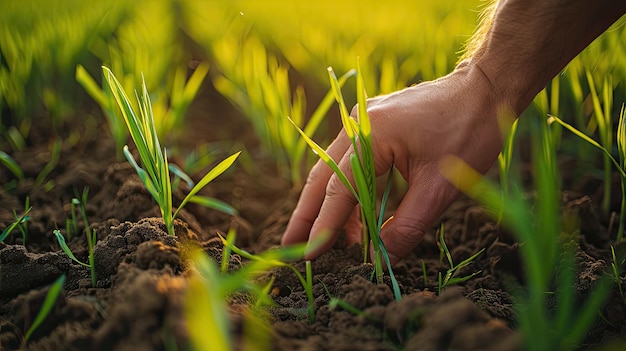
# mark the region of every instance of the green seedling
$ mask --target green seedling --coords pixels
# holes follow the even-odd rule
[[[53,181],[51,180],[45,184],[45,186],[43,183],[48,175],[55,169],[58,164],[61,155],[62,141],[61,139],[56,139],[52,144],[50,152],[50,159],[36,178],[34,183],[36,187],[44,185],[44,190],[48,191],[51,190],[54,185]]]
[[[336,297],[333,297],[325,283],[321,280],[318,279],[322,285],[329,299],[329,309],[334,310],[339,307],[355,315],[360,316],[373,321],[378,321],[378,318],[364,312],[356,307],[341,299]]]
[[[126,1],[87,4],[79,1],[52,0],[45,3],[29,0],[22,3],[0,3],[0,13],[2,52],[0,63],[0,104],[8,114],[2,118],[3,122],[9,120],[27,137],[33,120],[41,126],[60,127],[63,120],[70,116],[75,116],[74,109],[84,105],[76,100],[80,95],[72,77],[73,71],[79,61],[85,61],[89,54],[88,49],[94,38],[111,36],[119,24],[126,9],[132,4]],[[48,118],[32,118],[44,114]],[[24,25],[30,21],[31,25]],[[56,55],[49,55],[54,51]]]
[[[156,96],[163,97],[152,103],[152,111],[158,111],[159,115],[154,116],[157,135],[162,138],[170,131],[180,130],[183,125],[185,115],[191,103],[197,94],[204,79],[208,73],[209,67],[207,63],[201,63],[194,71],[189,80],[185,83],[186,70],[179,68],[174,74],[171,92],[166,91],[162,86]],[[107,118],[110,129],[121,157],[123,153],[123,148],[126,143],[128,135],[125,120],[120,117],[107,93],[106,80],[103,76],[103,88],[99,87],[82,65],[76,67],[76,79],[93,99],[98,103]],[[126,77],[125,81],[135,82],[134,77]],[[167,102],[170,106],[164,106]]]
[[[621,200],[618,231],[617,234],[617,242],[622,241],[624,233],[626,220],[626,111],[624,105],[622,106],[618,123],[617,136],[617,141],[619,161],[619,168],[625,172],[620,172],[621,176]]]
[[[622,188],[619,222],[617,237],[618,242],[623,240],[626,218],[626,125],[625,110],[623,105],[620,115],[620,118],[618,123],[617,140],[619,162],[614,158],[609,150],[593,139],[566,122],[555,116],[550,116],[549,122],[557,122],[575,135],[603,152],[605,158],[609,160],[615,167],[619,173],[621,178],[621,190]]]
[[[70,218],[66,219],[66,224],[65,228],[68,239],[71,239],[75,235],[79,234],[78,226],[78,222],[76,213],[76,209],[77,205],[80,205],[80,201],[76,198],[72,198],[70,202]]]
[[[88,220],[85,207],[87,202],[89,188],[85,186],[80,199],[76,198],[72,198],[72,206],[77,205],[84,224],[84,232],[86,237],[88,248],[88,263],[84,263],[76,258],[67,244],[63,235],[58,229],[53,231],[62,250],[74,261],[83,266],[90,268],[92,287],[96,287],[96,279],[94,257],[94,248],[97,238],[96,229],[91,230]],[[75,217],[71,228],[77,228]],[[67,227],[65,231],[70,231]],[[74,229],[76,234],[78,229]]]
[[[270,349],[267,337],[271,334],[261,307],[272,304],[268,294],[271,287],[272,281],[260,288],[252,281],[259,275],[272,267],[261,261],[254,262],[231,274],[221,274],[215,262],[199,249],[194,249],[190,255],[190,272],[186,289],[184,307],[186,320],[192,346],[192,350],[205,350],[209,344],[211,349],[228,350],[233,350],[232,331],[230,324],[228,299],[235,293],[242,291],[248,291],[257,300],[244,315],[244,324],[243,343],[249,343],[254,342],[254,349]]]
[[[444,276],[440,271],[438,277],[438,294],[441,294],[442,291],[449,286],[461,283],[466,281],[481,273],[481,271],[474,272],[469,275],[461,277],[457,276],[462,268],[469,266],[484,250],[484,248],[463,261],[457,265],[454,264],[449,250],[445,242],[444,236],[445,230],[444,224],[442,222],[439,233],[439,243],[440,253],[446,257],[450,267]]]
[[[626,301],[626,299],[622,287],[622,281],[621,274],[622,268],[626,262],[626,258],[622,258],[620,261],[616,257],[615,251],[613,246],[611,246],[612,263],[611,264],[612,278],[618,288],[619,293],[623,301]]]
[[[107,96],[104,88],[100,88],[92,77],[82,65],[78,65],[76,68],[76,75],[75,77],[77,81],[100,107],[104,113],[107,119],[110,131],[116,144],[116,149],[118,153],[118,159],[122,158],[123,152],[122,154],[123,147],[126,143],[128,136],[124,120],[116,114],[111,100]],[[102,80],[104,86],[104,76]]]
[[[515,146],[518,126],[518,120],[515,120],[512,124],[504,139],[503,147],[498,157],[497,162],[499,170],[499,179],[503,192],[502,196],[506,197],[511,190],[510,174],[512,171],[511,167],[512,167],[514,159],[514,155],[513,151]],[[497,222],[500,223],[502,214],[498,214],[499,218]]]
[[[225,283],[225,278],[219,272],[213,261],[200,250],[195,250],[190,257],[192,263],[185,298],[185,315],[189,331],[189,336],[194,350],[201,350],[209,344],[217,350],[232,350],[228,312],[226,298],[233,291]],[[235,289],[240,287],[241,282],[237,282]]]
[[[613,89],[610,76],[606,76],[602,84],[602,96],[600,97],[593,77],[590,71],[586,69],[585,73],[589,84],[590,94],[592,100],[594,121],[596,123],[601,145],[607,150],[612,150],[613,146],[613,135],[611,117],[611,111],[613,107],[613,96],[612,98]],[[603,156],[604,170],[604,189],[602,207],[604,214],[608,216],[610,212],[611,178],[611,160],[605,153]]]
[[[392,286],[396,300],[401,300],[401,293],[391,267],[388,255],[379,234],[383,224],[383,217],[388,194],[391,188],[392,171],[390,172],[381,206],[380,215],[377,217],[376,198],[376,176],[375,172],[371,136],[371,126],[366,106],[366,95],[360,66],[357,66],[357,99],[358,107],[357,120],[351,117],[346,107],[339,83],[332,69],[328,68],[332,89],[339,106],[343,128],[350,140],[355,151],[350,157],[350,163],[356,188],[352,184],[331,157],[303,131],[294,122],[293,124],[315,154],[319,157],[328,165],[357,200],[360,206],[364,230],[363,239],[364,261],[369,253],[369,242],[371,241],[374,253],[373,261],[376,280],[379,284],[383,282],[383,261],[384,259],[393,285]]]
[[[575,280],[574,244],[561,242],[562,232],[559,204],[560,198],[559,183],[554,172],[555,168],[552,143],[547,141],[538,123],[546,123],[545,119],[531,120],[531,138],[534,179],[536,190],[535,201],[531,204],[521,191],[521,181],[518,174],[511,174],[512,180],[519,184],[503,199],[501,190],[457,157],[451,156],[442,163],[441,170],[443,175],[463,192],[486,206],[502,211],[502,222],[521,242],[520,253],[526,278],[526,289],[515,295],[515,301],[518,309],[520,326],[525,339],[525,347],[530,350],[573,350],[579,345],[597,316],[597,312],[605,302],[607,293],[610,286],[608,279],[600,279],[585,301],[577,301],[573,287]],[[548,307],[549,301],[557,301],[554,309]],[[549,290],[556,286],[556,291]]]
[[[294,266],[284,261],[303,258],[304,254],[301,246],[297,246],[275,250],[271,250],[259,255],[254,255],[237,247],[220,235],[225,248],[228,247],[229,252],[233,252],[248,260],[263,264],[265,268],[284,267],[289,268],[294,273],[306,292],[308,303],[309,322],[313,323],[315,319],[314,302],[312,280],[312,273],[310,263],[306,263],[305,276]]]
[[[15,220],[7,227],[0,234],[0,242],[4,241],[8,235],[16,229],[18,229],[22,235],[23,241],[23,245],[26,246],[27,228],[27,224],[30,219],[30,215],[29,214],[32,208],[29,202],[29,198],[27,197],[25,202],[25,206],[24,210],[22,214],[18,216],[14,209],[13,213]]]
[[[228,273],[228,269],[230,258],[232,251],[232,247],[224,245],[222,253],[222,259],[221,263],[220,268],[221,273],[224,274]],[[231,243],[235,243],[236,239],[236,231],[232,226],[229,230],[225,239],[225,241]]]
[[[9,126],[2,126],[0,123],[0,133],[6,140],[9,144],[13,150],[20,151],[24,150],[26,146],[26,140],[24,136],[28,134],[29,130],[30,130],[32,121],[26,118],[21,124],[22,128],[18,129],[15,125]]]
[[[606,76],[602,83],[602,95],[600,96],[595,86],[594,80],[590,70],[585,71],[588,80],[593,106],[593,114],[597,127],[598,133],[600,137],[600,143],[606,150],[612,150],[613,146],[613,134],[611,116],[613,105],[613,92],[612,81],[610,75]],[[604,163],[605,184],[603,203],[603,209],[607,215],[609,213],[611,186],[611,162],[605,154],[603,159]]]
[[[428,286],[427,271],[425,263],[425,262],[422,258],[421,262],[422,274],[423,279],[424,287],[427,287]]]
[[[4,151],[0,151],[0,163],[4,165],[17,179],[18,181],[22,181],[24,179],[24,175],[22,170],[21,168],[13,158],[5,152]]]
[[[255,36],[250,36],[243,40],[227,36],[214,43],[214,54],[222,73],[214,78],[214,85],[219,92],[226,97],[237,107],[242,110],[251,123],[265,148],[273,153],[282,174],[289,177],[295,188],[302,185],[303,164],[306,154],[306,144],[293,128],[286,116],[290,116],[291,120],[309,135],[314,134],[333,103],[333,94],[330,90],[321,101],[311,116],[306,116],[306,98],[304,88],[298,85],[293,93],[288,66],[280,62],[278,58],[267,51],[262,41]],[[340,87],[356,72],[350,71],[338,79]],[[237,54],[229,53],[236,47]]]
[[[305,288],[312,301],[312,287],[306,288],[306,284],[312,281],[310,268],[307,268],[306,278],[294,267],[284,262],[300,259],[304,256],[305,245],[298,245],[286,248],[267,251],[257,255],[253,255],[236,247],[230,240],[235,240],[235,231],[231,228],[226,238],[220,236],[225,247],[220,269],[205,253],[198,249],[190,250],[191,267],[185,301],[185,313],[191,341],[195,350],[204,350],[207,345],[222,350],[232,350],[230,323],[228,316],[228,298],[238,291],[249,291],[256,300],[251,311],[246,315],[244,323],[244,338],[254,340],[263,340],[262,345],[270,347],[266,336],[270,334],[267,324],[262,316],[261,307],[269,305],[273,302],[268,294],[274,284],[272,279],[260,289],[256,282],[259,275],[267,273],[271,269],[278,267],[287,267],[292,269]],[[251,261],[237,270],[225,274],[227,270],[227,262],[232,252]],[[260,339],[256,339],[257,336],[264,336]],[[244,339],[244,343],[252,341]],[[254,346],[259,349],[258,342]]]
[[[24,349],[28,341],[37,328],[40,326],[49,314],[56,301],[62,290],[67,275],[63,274],[58,278],[57,278],[50,288],[38,313],[33,322],[25,333],[21,343],[21,349]]]
[[[224,213],[233,216],[237,216],[238,212],[235,208],[228,204],[224,202],[214,198],[206,196],[200,195],[194,195],[188,202],[198,204],[207,208],[213,209]],[[180,181],[183,180],[187,185],[191,189],[196,185],[189,175],[177,166],[173,164],[169,164],[168,166],[171,173],[173,173],[175,177],[172,183],[172,187],[173,191],[178,188]]]
[[[103,67],[106,82],[120,110],[139,153],[140,158],[144,168],[139,166],[126,145],[124,149],[124,155],[134,168],[142,181],[159,206],[167,230],[170,235],[175,235],[173,222],[180,210],[202,189],[218,176],[227,170],[239,156],[240,152],[235,153],[222,161],[205,175],[190,191],[174,211],[172,204],[172,188],[169,174],[170,170],[168,166],[167,151],[161,148],[156,129],[149,95],[144,81],[142,87],[142,95],[136,97],[140,107],[137,114],[124,90],[111,71],[107,68]]]

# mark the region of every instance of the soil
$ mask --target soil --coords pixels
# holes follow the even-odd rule
[[[237,228],[237,245],[255,254],[277,246],[298,196],[298,189],[277,175],[271,161],[260,153],[248,125],[234,113],[224,115],[225,127],[217,131],[200,120],[199,114],[190,116],[187,140],[210,141],[239,136],[257,167],[237,166],[214,181],[204,193],[234,205],[240,213],[236,218],[192,204],[185,208],[176,224],[176,237],[167,235],[157,207],[129,163],[116,158],[115,148],[104,124],[95,131],[78,130],[78,138],[66,133],[60,162],[39,186],[33,181],[49,160],[51,132],[45,128],[32,129],[26,150],[11,153],[24,170],[26,179],[0,192],[0,227],[5,228],[13,219],[13,210],[21,211],[28,196],[33,207],[25,245],[19,232],[12,233],[0,246],[0,350],[187,350],[189,343],[183,305],[189,265],[183,254],[185,242],[196,242],[218,261],[223,248],[215,233],[225,233],[234,224]],[[484,252],[460,274],[479,273],[471,279],[437,294],[437,274],[447,270],[446,260],[441,261],[434,227],[417,249],[394,268],[404,298],[396,303],[388,280],[382,285],[371,281],[372,265],[363,263],[360,247],[337,244],[334,249],[311,263],[314,275],[315,321],[311,324],[306,316],[307,296],[292,271],[284,268],[270,271],[265,278],[274,278],[271,293],[274,305],[268,309],[272,350],[519,350],[522,346],[511,290],[525,281],[518,255],[519,243],[487,215],[486,211],[468,199],[461,198],[439,219],[446,225],[446,241],[456,263],[485,248]],[[579,214],[581,220],[576,291],[581,298],[611,263],[609,225],[598,213],[600,181],[590,180],[563,193],[563,206]],[[72,197],[89,186],[87,213],[91,227],[97,230],[97,243],[94,250],[97,284],[92,288],[89,269],[79,265],[62,252],[52,231],[56,228],[64,232]],[[581,349],[604,344],[626,337],[625,306],[615,287]],[[63,290],[42,325],[36,329],[25,346],[21,346],[22,337],[35,318],[52,283],[64,272],[67,277]],[[246,331],[242,316],[245,299],[229,299],[236,346],[242,348]],[[86,239],[82,233],[67,241],[78,259],[87,261]],[[329,304],[329,294],[363,311],[361,315]],[[194,109],[215,103],[225,109],[224,102],[209,94]],[[0,167],[0,183],[7,184],[14,180],[5,168]],[[234,255],[232,270],[247,263]],[[174,204],[179,203],[184,189],[176,192]],[[304,262],[295,262],[296,267],[304,272]]]

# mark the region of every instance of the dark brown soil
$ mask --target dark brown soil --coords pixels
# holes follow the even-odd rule
[[[238,165],[212,183],[205,192],[237,207],[241,215],[235,218],[194,205],[187,206],[176,225],[176,237],[168,236],[155,204],[127,161],[118,161],[105,127],[101,128],[98,139],[80,139],[72,145],[65,141],[60,163],[46,179],[53,181],[49,189],[34,185],[34,180],[49,159],[49,132],[33,130],[26,151],[11,153],[24,170],[27,178],[14,188],[0,191],[0,227],[4,229],[13,219],[13,210],[21,210],[28,195],[33,206],[26,245],[17,231],[0,244],[0,350],[20,350],[22,337],[34,319],[52,282],[65,272],[67,278],[63,292],[42,325],[36,330],[24,348],[30,350],[186,350],[189,346],[183,303],[188,263],[183,258],[184,242],[198,242],[213,258],[220,259],[221,243],[215,239],[217,232],[226,232],[232,224],[238,227],[237,245],[251,252],[259,252],[277,246],[298,195],[270,166],[247,169]],[[337,247],[313,262],[316,321],[311,324],[306,316],[307,299],[302,287],[290,269],[276,269],[266,276],[275,278],[271,296],[276,304],[269,309],[272,350],[519,350],[522,338],[516,330],[516,311],[509,291],[525,281],[517,253],[519,244],[472,201],[460,199],[440,219],[446,224],[446,240],[456,263],[485,247],[485,252],[461,273],[480,272],[476,277],[437,296],[437,274],[449,268],[440,260],[434,228],[415,252],[394,267],[404,299],[396,303],[389,284],[377,285],[371,281],[372,265],[362,263],[360,247]],[[580,251],[578,255],[579,280],[574,288],[582,297],[611,263],[607,225],[596,213],[596,187],[584,194],[569,192],[563,194],[564,205],[581,216]],[[95,247],[96,286],[92,288],[89,270],[75,263],[62,252],[53,234],[54,229],[64,229],[71,199],[87,185],[90,191],[87,212],[91,226],[97,230],[98,241]],[[610,342],[625,337],[625,306],[615,289],[582,348]],[[85,235],[77,235],[67,241],[79,260],[87,261]],[[363,314],[357,315],[340,307],[331,310],[325,287],[332,295],[361,310]],[[209,140],[220,136],[192,118],[189,129]],[[233,306],[233,329],[237,340],[245,332]],[[0,184],[6,184],[13,179],[6,169],[0,167]],[[254,140],[241,140],[251,150],[256,150]],[[255,164],[271,164],[267,159],[257,158]],[[239,128],[244,124],[237,120],[229,124]],[[295,266],[304,272],[304,262],[297,262]],[[426,281],[423,275],[422,262],[426,268]],[[248,137],[252,134],[247,131],[240,134]]]

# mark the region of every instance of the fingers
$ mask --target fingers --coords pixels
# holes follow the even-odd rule
[[[357,201],[349,189],[341,181],[337,175],[333,174],[328,182],[322,204],[319,213],[310,230],[309,244],[315,244],[306,248],[305,253],[306,260],[314,259],[324,252],[330,249],[335,242],[340,232],[344,227],[353,212],[354,212]],[[349,161],[351,151],[350,147],[338,164],[341,171],[350,179],[352,180]],[[322,243],[321,236],[327,236]]]
[[[392,219],[387,222],[381,231],[381,237],[389,254],[390,262],[392,266],[409,253],[420,243],[427,231],[444,211],[449,207],[458,195],[458,191],[441,176],[435,165],[426,165],[416,176],[416,181],[411,182],[410,186]]]
[[[333,173],[330,167],[320,160],[316,164],[309,173],[306,183],[302,191],[298,202],[293,212],[284,234],[281,240],[282,245],[286,245],[308,241],[313,224],[318,216],[325,196],[327,185]],[[350,142],[342,129],[337,137],[331,144],[326,152],[335,160],[340,160],[349,148]]]

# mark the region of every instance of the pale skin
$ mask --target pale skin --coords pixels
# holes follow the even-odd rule
[[[579,53],[626,12],[626,0],[502,0],[495,4],[470,45],[465,58],[453,72],[437,80],[416,85],[388,95],[368,99],[368,111],[372,125],[372,137],[376,174],[383,175],[394,165],[408,183],[408,189],[392,218],[381,231],[392,265],[411,252],[441,215],[456,200],[459,191],[441,175],[440,162],[449,155],[457,156],[481,173],[486,172],[496,160],[503,143],[502,130],[527,107],[539,91]],[[314,259],[331,248],[344,228],[350,243],[360,242],[360,232],[355,222],[357,201],[326,164],[319,162],[312,168],[282,239],[283,246],[308,241],[305,259]],[[327,150],[343,171],[350,176],[349,155],[354,151],[342,130]]]

